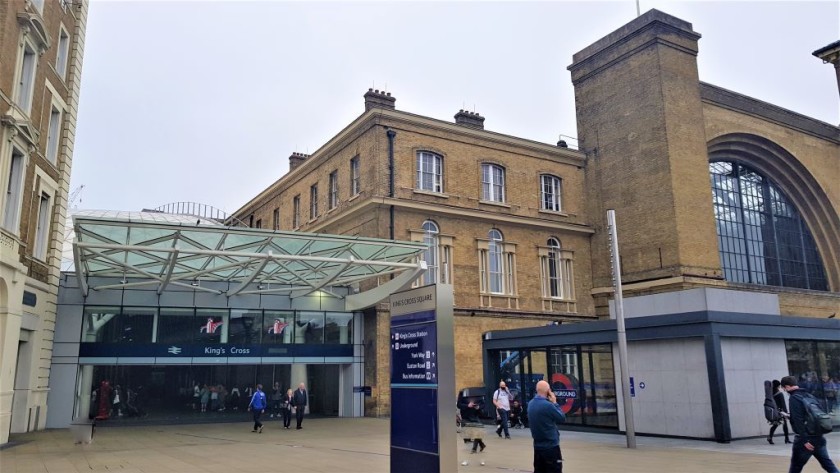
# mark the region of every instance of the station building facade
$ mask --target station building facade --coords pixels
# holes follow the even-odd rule
[[[154,212],[81,212],[74,215],[74,271],[61,273],[47,427],[62,428],[92,419],[120,422],[203,422],[243,415],[256,384],[262,384],[271,402],[275,387],[280,395],[304,382],[308,390],[307,413],[348,417],[363,415],[363,309],[407,286],[426,268],[415,256],[424,248],[421,244],[350,237],[283,232],[225,226],[216,220]],[[367,291],[358,284],[371,278],[382,281]],[[279,408],[270,403],[268,412],[279,415]]]
[[[579,150],[486,131],[482,115],[460,110],[452,123],[397,110],[391,93],[368,90],[363,114],[311,155],[291,154],[289,172],[234,213],[257,227],[424,241],[428,249],[421,255],[431,270],[418,284],[440,281],[455,286],[456,386],[495,386],[501,370],[525,361],[511,349],[488,358],[480,343],[484,334],[540,326],[586,322],[608,320],[613,291],[605,210],[616,210],[625,297],[694,297],[690,291],[715,289],[713,305],[722,312],[791,318],[790,341],[775,342],[774,365],[762,367],[762,377],[787,375],[795,359],[803,376],[824,387],[840,379],[833,346],[804,342],[807,330],[797,334],[798,320],[833,318],[840,309],[840,165],[840,128],[733,91],[700,81],[697,66],[700,36],[689,23],[653,9],[574,55],[570,70],[576,98]],[[364,313],[365,383],[374,387],[366,414],[388,414],[388,307],[381,305]],[[606,396],[614,395],[617,377],[609,339],[605,345],[569,350],[538,362],[568,376],[577,376],[584,361],[594,367],[590,376]],[[751,313],[733,300],[769,296],[762,313]],[[758,435],[755,419],[739,421],[735,436]],[[840,340],[840,330],[832,320],[821,321],[828,342]],[[763,394],[751,384],[738,402],[759,404]],[[533,379],[516,377],[526,397]],[[709,435],[725,441],[730,435],[720,428]],[[679,313],[639,309],[657,315]],[[614,417],[609,426],[621,427]]]

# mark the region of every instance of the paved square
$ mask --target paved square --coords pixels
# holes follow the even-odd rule
[[[11,436],[16,445],[0,451],[0,472],[5,473],[61,473],[103,471],[118,471],[124,473],[217,473],[281,471],[312,472],[389,472],[389,420],[362,418],[358,419],[307,419],[301,431],[281,429],[278,422],[268,421],[262,434],[251,433],[250,422],[217,424],[127,427],[100,427],[91,445],[74,445],[69,430],[54,430]],[[565,459],[565,472],[770,472],[787,471],[790,448],[782,443],[768,445],[764,439],[741,440],[725,445],[714,442],[638,437],[639,448],[633,451],[624,448],[624,437],[619,435],[572,432],[561,432],[561,444]],[[488,446],[483,455],[470,455],[464,443],[459,444],[459,461],[470,460],[470,466],[459,466],[458,471],[531,472],[531,441],[529,430],[512,430],[512,440],[504,440],[495,436],[488,425],[485,440]],[[835,461],[840,459],[840,434],[834,433],[828,436],[830,452]],[[816,461],[810,461],[804,472],[822,472]],[[480,458],[487,463],[479,467]]]

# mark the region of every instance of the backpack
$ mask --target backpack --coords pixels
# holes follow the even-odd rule
[[[764,408],[764,414],[767,421],[772,424],[779,423],[782,421],[782,416],[774,399],[772,391],[772,381],[765,381],[764,384],[765,393]]]
[[[821,435],[832,432],[833,428],[831,418],[821,407],[818,400],[810,394],[807,393],[803,394],[795,394],[794,397],[797,397],[804,406],[806,414],[804,421],[808,435]]]

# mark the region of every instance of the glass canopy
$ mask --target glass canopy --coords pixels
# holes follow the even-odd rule
[[[347,286],[372,277],[402,273],[382,286],[392,286],[395,291],[408,284],[424,272],[427,266],[416,257],[425,249],[424,244],[366,238],[268,230],[226,226],[217,221],[188,216],[148,212],[83,212],[73,216],[74,237],[73,246],[74,265],[84,294],[91,290],[156,285],[159,294],[170,284],[219,294],[278,293],[298,297],[317,291],[338,296],[329,291],[330,286]],[[201,281],[235,282],[227,292],[200,286]],[[88,287],[88,281],[104,282],[100,285]],[[381,287],[367,292],[382,293],[385,287]]]

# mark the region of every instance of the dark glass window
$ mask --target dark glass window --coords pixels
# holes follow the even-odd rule
[[[263,333],[262,342],[268,344],[287,344],[294,343],[294,313],[290,311],[266,311],[264,317],[262,335]]]
[[[195,336],[196,340],[203,343],[227,343],[229,331],[228,318],[228,310],[208,309],[196,309],[196,320],[191,331]]]
[[[827,279],[812,235],[796,209],[784,194],[768,179],[754,170],[737,162],[720,161],[710,163],[710,173],[721,262],[727,281],[828,291]]]
[[[200,321],[194,318],[194,309],[161,308],[159,317],[157,339],[157,343],[188,343],[193,341],[199,330]]]
[[[117,338],[115,341],[121,343],[151,343],[152,340],[156,308],[129,308],[127,307],[122,309],[119,319]]]
[[[259,344],[261,339],[262,317],[262,312],[259,310],[233,310],[230,315],[228,333],[228,342],[232,344]]]

